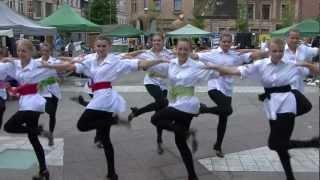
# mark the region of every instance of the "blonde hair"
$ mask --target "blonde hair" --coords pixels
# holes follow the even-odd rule
[[[26,48],[31,52],[33,51],[33,45],[31,41],[26,39],[22,39],[17,41],[17,46],[18,48],[22,46]]]

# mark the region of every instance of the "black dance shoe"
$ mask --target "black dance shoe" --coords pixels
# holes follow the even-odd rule
[[[32,177],[32,180],[49,180],[49,172],[50,171],[46,170],[39,173],[39,174]]]
[[[132,121],[135,116],[136,118],[136,112],[137,114],[138,108],[136,107],[131,107],[130,110],[131,108],[131,112],[128,116],[128,121]]]
[[[118,175],[116,174],[111,174],[113,175],[108,175],[106,176],[106,180],[118,180]]]

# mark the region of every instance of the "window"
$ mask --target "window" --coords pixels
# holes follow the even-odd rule
[[[32,1],[28,1],[27,4],[27,14],[29,17],[33,17],[32,3]]]
[[[269,4],[263,4],[262,7],[262,19],[265,20],[269,20],[270,18],[270,11],[271,7],[270,9],[271,5]]]
[[[286,17],[287,15],[288,17],[288,5],[286,4],[282,4],[281,7],[281,17],[280,15],[281,19],[282,19]]]
[[[21,0],[19,0],[18,8],[18,12],[22,14],[23,14],[24,7],[23,6],[23,1]]]
[[[33,3],[34,13],[35,17],[42,17],[42,13],[41,10],[42,9],[41,6],[41,1],[34,1]]]
[[[226,31],[226,28],[219,28],[219,32],[222,32]]]
[[[174,0],[174,11],[181,11],[182,9],[182,0]]]
[[[259,33],[259,29],[253,28],[249,31],[255,33]]]
[[[9,6],[10,8],[14,8],[14,1],[9,1]]]
[[[45,4],[46,12],[45,10],[46,14],[45,13],[46,17],[52,14],[53,10],[52,4],[51,3],[47,3]]]
[[[161,0],[154,0],[154,2],[155,10],[160,11],[161,9]]]
[[[254,18],[254,12],[255,12],[254,8],[254,4],[248,4],[248,11],[247,9],[248,13],[247,11],[248,15],[248,19],[250,20],[253,20]]]
[[[136,0],[132,0],[131,3],[131,11],[135,13],[136,11],[137,13],[137,4]]]

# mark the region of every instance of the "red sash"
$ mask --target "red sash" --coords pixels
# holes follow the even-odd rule
[[[89,86],[92,90],[93,92],[101,89],[105,89],[112,88],[111,82],[100,82],[96,83],[93,83],[93,84]]]
[[[12,88],[11,90],[13,94],[17,94],[21,96],[26,95],[32,94],[36,94],[38,90],[37,86],[39,85],[35,84],[25,84],[23,85],[22,85],[14,89]]]

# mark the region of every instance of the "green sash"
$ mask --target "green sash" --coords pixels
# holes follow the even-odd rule
[[[161,78],[166,78],[166,76],[161,74],[157,72],[147,72],[147,75],[152,78],[156,77]]]
[[[57,81],[58,80],[54,77],[50,77],[46,79],[41,81],[38,86],[40,90],[42,90],[48,86],[56,83]]]
[[[178,96],[194,96],[195,92],[195,88],[193,87],[176,86],[171,86],[169,90],[169,98],[170,100],[174,100],[175,101]]]

